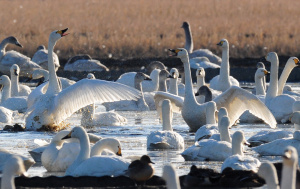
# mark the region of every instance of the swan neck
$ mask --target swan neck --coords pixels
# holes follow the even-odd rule
[[[198,76],[197,79],[197,91],[201,86],[205,85],[205,81],[204,77],[202,77]]]
[[[56,41],[54,44],[49,38],[48,49],[48,61],[49,79],[49,85],[46,94],[58,94],[61,90],[60,86],[59,85],[56,73],[55,68],[53,57],[53,52]]]
[[[259,78],[258,76],[255,76],[255,83],[256,91],[256,95],[264,95],[266,94],[264,89],[263,82],[263,78]]]
[[[187,53],[192,53],[193,51],[193,47],[194,49],[193,44],[192,35],[190,27],[184,27],[185,34],[186,40],[185,45],[185,49],[189,52]]]
[[[6,172],[2,175],[1,182],[1,189],[15,189],[14,174],[12,171],[8,170],[6,170]]]
[[[283,71],[282,72],[278,82],[278,91],[277,95],[281,95],[283,93],[283,89],[286,82],[291,72],[294,67],[293,65],[287,64],[285,65],[287,66],[285,66]]]
[[[115,153],[113,147],[112,148],[110,139],[103,139],[101,140],[95,144],[92,148],[91,157],[97,155],[101,155],[101,153],[104,152],[102,151],[106,149],[111,151]]]
[[[215,116],[215,109],[210,108],[206,108],[206,124],[215,124],[216,123]]]
[[[220,76],[219,80],[221,80],[223,82],[227,82],[229,83],[230,68],[229,67],[229,47],[223,47],[222,52],[222,60],[220,70]]]
[[[176,78],[174,79],[170,79],[170,82],[169,91],[171,94],[178,95],[178,87],[177,83],[178,79]]]
[[[1,51],[0,56],[1,54],[4,55],[6,51],[6,47],[9,43],[8,39],[7,38],[3,40],[0,44],[0,53]],[[1,59],[3,57],[0,57],[0,61]]]
[[[90,144],[89,139],[87,133],[82,133],[84,134],[83,136],[79,138],[80,142],[80,149],[81,149],[79,154],[76,160],[76,161],[80,161],[80,162],[85,160],[89,158],[90,156]]]
[[[167,91],[166,80],[159,80],[159,87],[158,91],[168,92]]]
[[[41,70],[41,72],[44,77],[44,81],[48,81],[49,79],[49,72],[46,70]]]
[[[295,189],[296,183],[296,168],[295,170],[296,166],[295,165],[291,165],[287,164],[284,163],[283,165],[282,172],[281,187],[279,188],[282,188]]]
[[[277,96],[278,88],[278,67],[279,61],[278,63],[278,58],[275,58],[277,59],[271,61],[271,69],[270,82],[266,95],[266,102],[269,98],[273,98]]]
[[[232,155],[239,155],[243,156],[244,155],[242,145],[242,143],[238,141],[233,138],[232,141]]]
[[[188,57],[184,57],[182,58],[181,59],[182,63],[183,61],[184,67],[185,83],[185,95],[184,102],[188,101],[187,100],[191,102],[192,103],[198,104],[197,103],[197,102],[194,95],[192,83],[191,73],[190,68],[189,59]]]
[[[218,126],[220,134],[220,140],[222,141],[226,141],[230,143],[231,143],[231,138],[230,136],[228,127],[223,126],[219,123],[222,121],[219,121],[218,124]]]
[[[171,109],[169,105],[168,106],[164,105],[163,107],[162,105],[162,119],[163,131],[173,131],[172,126],[172,120],[173,114]]]
[[[3,102],[9,98],[11,97],[11,83],[9,82],[6,86],[5,84],[2,90],[2,95],[1,102]]]
[[[15,74],[11,74],[11,95],[12,97],[19,96],[18,93],[19,95],[19,77],[14,75]]]
[[[135,80],[134,83],[136,89],[142,91],[142,87],[141,82],[139,82]]]

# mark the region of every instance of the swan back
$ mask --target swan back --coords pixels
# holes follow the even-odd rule
[[[163,167],[163,171],[162,178],[166,181],[167,189],[179,189],[181,188],[180,185],[179,179],[175,170],[174,166],[172,165],[166,165]]]
[[[168,99],[166,99],[162,101],[162,114],[163,130],[166,131],[173,131],[172,126],[172,122],[173,114],[171,106],[171,101]]]
[[[105,138],[100,140],[96,143],[94,145],[91,149],[91,155],[90,153],[91,158],[93,156],[101,155],[102,151],[106,149],[111,151],[115,154],[119,156],[122,156],[121,149],[121,144],[119,140],[112,138]]]
[[[23,162],[21,158],[17,156],[12,156],[11,158],[6,161],[4,166],[3,173],[1,180],[1,189],[15,189],[14,176],[26,173],[25,168]]]

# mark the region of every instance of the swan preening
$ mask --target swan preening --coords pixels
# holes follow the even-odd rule
[[[50,34],[48,47],[49,51],[48,56],[49,84],[48,88],[45,94],[41,94],[31,107],[26,111],[26,130],[39,130],[41,129],[58,130],[62,129],[60,123],[79,109],[95,102],[111,102],[121,100],[132,100],[136,99],[140,96],[140,92],[133,88],[120,84],[112,82],[100,80],[94,80],[84,79],[69,87],[63,90],[61,88],[58,82],[53,61],[53,56],[49,56],[53,51],[55,45],[58,40],[65,36],[68,29],[55,31]]]

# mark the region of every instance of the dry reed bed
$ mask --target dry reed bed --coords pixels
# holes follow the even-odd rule
[[[4,0],[0,2],[0,40],[11,35],[16,36],[24,47],[23,49],[11,47],[26,54],[31,57],[34,53],[37,46],[41,44],[47,44],[48,35],[53,30],[69,27],[70,35],[57,44],[57,49],[61,58],[67,58],[73,55],[87,53],[93,57],[102,58],[107,58],[110,54],[116,58],[143,57],[166,57],[166,48],[184,47],[184,33],[181,27],[183,21],[189,21],[191,25],[195,48],[208,48],[220,55],[222,50],[215,45],[221,38],[227,38],[231,45],[230,55],[237,58],[248,57],[258,57],[263,56],[270,51],[276,51],[279,55],[298,56],[300,51],[299,43],[300,39],[299,30],[300,19],[299,14],[300,1],[288,0],[263,1],[259,0],[191,0],[187,1],[181,0],[153,0],[149,1],[143,0],[91,0],[87,1],[77,0],[36,0],[26,1],[16,0],[12,1]]]

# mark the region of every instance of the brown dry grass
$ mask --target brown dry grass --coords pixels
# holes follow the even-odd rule
[[[87,53],[94,57],[107,58],[109,54],[116,58],[167,56],[166,48],[184,47],[184,32],[180,27],[183,21],[189,21],[192,29],[195,49],[200,48],[208,48],[220,55],[220,49],[215,45],[221,38],[227,38],[231,45],[230,56],[235,57],[258,57],[263,56],[270,51],[276,51],[279,55],[298,56],[300,51],[299,43],[300,39],[299,30],[300,17],[299,13],[300,1],[290,0],[275,0],[271,1],[253,0],[153,0],[43,0],[16,0],[12,1],[2,0],[0,4],[0,40],[11,35],[16,36],[25,48],[21,49],[13,48],[31,57],[38,45],[47,43],[49,33],[53,30],[68,27],[71,34],[60,41],[56,47],[60,57],[65,58],[77,54]]]

